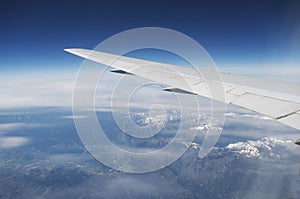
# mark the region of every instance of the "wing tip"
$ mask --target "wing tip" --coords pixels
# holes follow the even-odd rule
[[[64,51],[74,55],[76,55],[80,57],[86,58],[94,52],[95,51],[87,49],[79,48],[64,48]]]
[[[72,53],[70,52],[72,52],[72,48],[64,48],[66,49],[62,49],[66,52]]]
[[[73,53],[80,50],[86,50],[88,49],[76,48],[64,48],[63,50],[70,53]]]

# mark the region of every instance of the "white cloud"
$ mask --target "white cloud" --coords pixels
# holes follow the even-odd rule
[[[0,124],[0,148],[8,149],[22,146],[28,144],[28,143],[30,140],[29,138],[22,136],[10,136],[9,133],[13,131],[19,131],[20,129],[29,128],[34,128],[39,127],[42,125],[40,124],[36,124],[18,123],[4,123]]]
[[[62,116],[62,118],[69,119],[84,119],[90,116],[86,115],[64,115],[66,116]]]
[[[74,74],[58,74],[52,73],[42,74],[44,73],[36,74],[31,74],[27,74],[21,75],[9,74],[11,75],[2,76],[0,82],[1,91],[0,96],[0,109],[22,108],[27,107],[34,107],[57,106],[61,107],[66,106],[70,107],[72,104],[72,92],[73,88]]]
[[[28,126],[24,123],[2,123],[4,124],[0,124],[0,134],[3,134],[9,131],[11,131],[21,128],[25,126]]]
[[[267,116],[255,114],[240,113],[232,112],[228,112],[224,114],[226,115],[224,116],[233,118],[238,117],[252,118],[255,119],[267,120],[271,120],[273,119]]]
[[[0,148],[8,149],[18,147],[25,145],[29,142],[29,139],[25,137],[15,136],[13,137],[0,137]]]
[[[76,75],[74,72],[66,73],[68,72],[61,73],[57,72],[41,73],[11,74],[0,75],[0,85],[1,89],[0,96],[0,109],[28,108],[29,107],[72,107],[72,99],[74,84],[76,79]],[[126,86],[115,90],[118,80],[124,75],[115,74],[107,72],[102,78],[98,85],[95,95],[95,104],[97,110],[106,110],[111,107],[112,95],[116,109],[123,108],[128,106],[134,108],[147,108],[154,104],[159,104],[163,105],[165,109],[178,109],[180,106],[174,94],[162,90],[163,86],[146,86],[140,89],[130,97],[132,97],[129,102],[120,94],[117,92],[124,92],[124,88],[132,86],[137,86],[135,82],[135,77],[127,79],[128,83],[125,84]],[[205,100],[197,101],[204,106],[201,107],[206,107],[210,102],[209,100]],[[189,107],[194,111],[195,107]],[[123,82],[118,82],[122,86]]]

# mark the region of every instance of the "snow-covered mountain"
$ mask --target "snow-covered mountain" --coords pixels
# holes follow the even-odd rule
[[[244,142],[239,142],[230,144],[224,148],[228,150],[247,157],[263,158],[265,157],[284,158],[284,155],[285,157],[287,153],[293,153],[297,151],[299,152],[299,147],[298,147],[294,144],[292,140],[286,140],[280,139],[276,137],[265,137],[265,138],[258,140],[251,140]]]

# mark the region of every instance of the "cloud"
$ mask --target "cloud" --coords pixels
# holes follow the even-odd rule
[[[256,119],[267,120],[271,120],[273,119],[267,116],[255,114],[240,113],[232,112],[228,112],[224,114],[226,115],[224,116],[233,118],[240,117],[251,118]]]
[[[10,137],[9,132],[18,131],[21,129],[28,128],[36,128],[42,126],[41,124],[36,124],[18,123],[3,123],[1,124],[0,125],[0,148],[7,149],[9,149],[22,146],[28,144],[30,140],[29,138],[22,136],[11,136]]]
[[[161,176],[157,173],[153,173],[145,175],[129,175],[121,173],[114,173],[112,170],[110,175],[105,175],[101,174],[92,176],[83,182],[75,186],[66,187],[64,190],[58,191],[49,191],[49,196],[56,198],[68,198],[81,196],[83,195],[87,198],[168,198],[172,197],[174,198],[179,197],[183,194],[188,195],[191,199],[192,194],[186,189],[178,183],[170,183],[170,180]]]
[[[38,74],[30,74],[18,75],[12,74],[5,76],[1,77],[0,84],[1,89],[0,98],[0,109],[26,108],[29,107],[39,107],[54,106],[63,107],[65,106],[70,107],[72,104],[72,92],[73,88],[74,74],[60,74],[50,73],[45,74],[42,73]]]
[[[70,119],[84,119],[90,116],[86,115],[64,115],[66,116],[62,116],[61,118]]]
[[[2,123],[4,124],[0,124],[0,134],[2,134],[6,133],[10,131],[16,130],[23,127],[27,126],[27,124],[23,123]]]
[[[41,72],[32,74],[30,73],[20,75],[16,74],[10,74],[0,75],[0,85],[1,89],[0,96],[0,109],[10,109],[36,107],[72,107],[72,100],[74,86],[76,78],[76,74],[73,72],[68,73],[66,72],[60,73],[56,72],[44,73]],[[180,105],[177,101],[174,93],[170,93],[162,90],[165,86],[160,86],[156,84],[149,84],[148,80],[138,81],[146,83],[146,86],[138,85],[136,81],[141,78],[132,77],[119,82],[119,79],[123,77],[123,75],[110,73],[108,72],[103,75],[101,80],[97,86],[95,93],[95,102],[96,110],[110,110],[111,106],[112,96],[113,96],[114,107],[118,110],[128,106],[131,108],[150,108],[150,105],[157,104],[163,105],[165,109],[179,109]],[[123,97],[122,93],[133,86],[133,92],[129,101]],[[202,98],[198,101],[205,110],[208,104],[210,104],[210,100]],[[182,95],[186,100],[190,100],[187,96]],[[194,110],[196,107],[186,107]]]
[[[18,147],[25,145],[29,142],[29,139],[25,137],[15,136],[13,137],[0,137],[0,148],[7,149]]]
[[[4,123],[0,124],[0,135],[3,134],[5,134],[9,132],[14,131],[21,129],[28,128],[34,128],[39,127],[42,125],[40,124],[31,124],[19,122],[20,123]]]

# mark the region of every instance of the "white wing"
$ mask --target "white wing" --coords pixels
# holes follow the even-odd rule
[[[173,92],[177,92],[195,94],[207,97],[230,104],[233,104],[263,114],[294,128],[300,130],[300,84],[288,82],[268,80],[251,77],[240,76],[227,73],[220,73],[223,82],[214,78],[217,76],[216,72],[202,70],[201,72],[206,80],[194,75],[198,73],[192,68],[177,66],[155,62],[116,55],[102,52],[83,49],[64,49],[68,52],[98,63],[100,63],[115,68],[112,72],[133,74],[170,86],[164,90]],[[211,96],[206,89],[206,84],[207,80],[213,84],[222,84],[225,92],[225,99]]]

